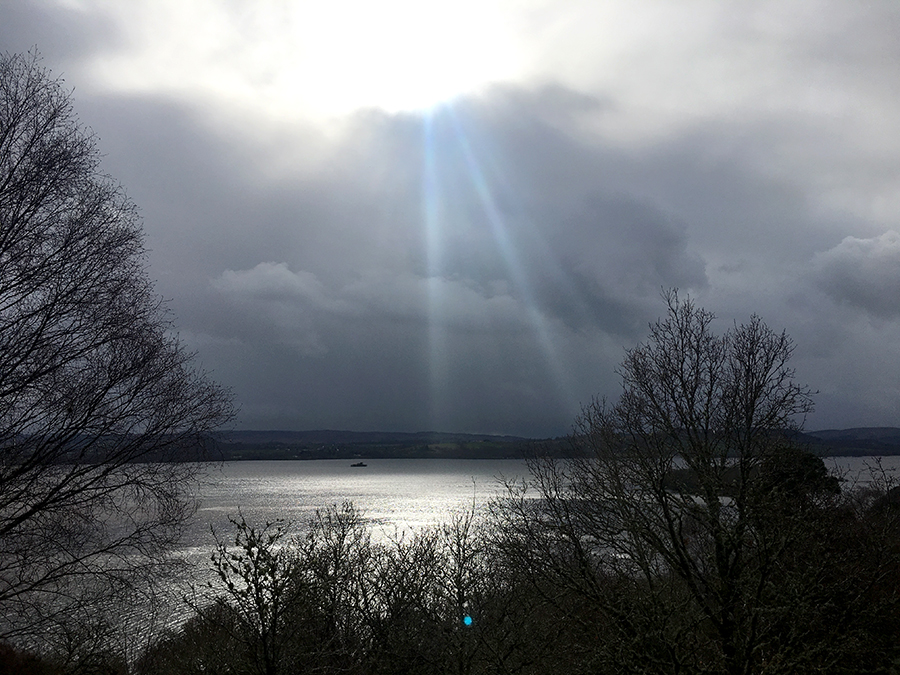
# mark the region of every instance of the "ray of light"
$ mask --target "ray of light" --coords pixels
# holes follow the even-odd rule
[[[507,227],[494,199],[488,183],[458,117],[453,112],[451,107],[450,113],[456,135],[464,155],[471,179],[480,198],[491,229],[492,234],[514,284],[527,309],[529,321],[540,346],[552,376],[558,394],[565,399],[571,399],[572,386],[567,375],[568,371],[556,349],[546,320],[534,297],[526,270],[509,235]]]
[[[439,426],[446,413],[446,391],[445,384],[448,372],[447,349],[445,334],[440,321],[442,314],[442,298],[440,280],[442,265],[441,253],[442,247],[440,225],[438,180],[437,175],[433,121],[433,115],[428,113],[423,116],[423,149],[422,214],[424,227],[428,285],[429,379],[430,396],[429,401],[431,422],[435,429]]]
[[[460,120],[448,104],[441,109],[452,125],[452,139],[463,158],[468,179],[473,187],[490,228],[490,234],[520,301],[526,309],[528,323],[539,346],[558,398],[568,406],[576,405],[573,388],[565,362],[555,346],[551,326],[536,301],[525,265],[510,234],[504,218],[497,204],[489,182]],[[446,339],[441,319],[441,279],[442,215],[440,209],[440,190],[433,114],[429,115],[425,124],[423,203],[430,286],[431,385],[434,411],[438,413],[442,405],[441,385],[446,381],[447,371]]]

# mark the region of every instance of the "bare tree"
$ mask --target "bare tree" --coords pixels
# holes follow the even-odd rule
[[[287,625],[293,608],[303,597],[305,589],[297,569],[299,560],[296,551],[283,545],[289,524],[281,522],[267,523],[261,528],[250,526],[241,515],[237,520],[229,519],[235,529],[234,545],[230,547],[213,532],[217,548],[211,558],[216,581],[207,581],[207,588],[214,592],[223,588],[225,593],[214,597],[213,603],[206,607],[195,604],[195,609],[205,620],[226,628],[229,638],[244,645],[250,661],[261,675],[275,675],[283,668],[282,655],[286,641],[291,637]]]
[[[532,464],[537,501],[513,493],[501,512],[508,556],[522,562],[537,585],[563,602],[586,601],[594,610],[579,615],[603,633],[616,636],[602,644],[608,650],[601,658],[634,672],[762,672],[761,664],[787,663],[774,634],[787,611],[772,594],[786,551],[809,523],[798,500],[825,500],[834,495],[833,484],[820,476],[801,485],[786,478],[807,474],[804,454],[792,446],[795,433],[812,406],[809,389],[796,383],[789,362],[794,347],[787,334],[774,332],[756,316],[718,336],[712,331],[713,315],[673,291],[665,294],[668,316],[651,325],[648,341],[628,351],[619,372],[624,385],[620,399],[614,404],[596,400],[582,411],[572,438],[577,458],[563,462],[541,459]]]
[[[197,459],[207,434],[232,417],[230,395],[191,365],[191,358],[173,334],[169,317],[146,274],[142,229],[136,209],[116,183],[101,173],[95,139],[79,125],[63,85],[40,66],[37,55],[0,55],[0,608],[0,637],[58,620],[89,592],[108,597],[112,584],[129,582],[135,573],[162,562],[161,552],[174,540],[191,511],[184,495],[198,465],[181,460]]]

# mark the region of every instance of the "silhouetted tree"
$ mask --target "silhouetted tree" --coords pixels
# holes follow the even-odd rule
[[[424,672],[451,675],[486,673],[541,673],[560,663],[570,645],[557,639],[566,625],[554,621],[553,607],[539,598],[523,580],[513,578],[493,555],[487,534],[472,510],[453,515],[444,525],[374,544],[363,516],[350,502],[317,511],[302,534],[289,537],[282,523],[255,527],[237,518],[233,543],[216,540],[211,581],[191,599],[196,614],[183,626],[162,636],[135,663],[136,672],[145,674],[321,672],[405,675]]]
[[[235,528],[235,536],[231,547],[216,535],[216,549],[211,558],[215,580],[208,582],[208,589],[225,592],[216,596],[210,607],[197,607],[198,613],[208,622],[225,629],[228,638],[244,645],[249,661],[260,675],[274,675],[283,669],[282,656],[285,644],[290,637],[288,619],[305,589],[296,571],[298,560],[296,550],[284,545],[287,525],[281,522],[267,523],[261,529],[248,524],[242,516],[238,520],[230,519]]]
[[[38,55],[0,55],[0,617],[0,637],[48,626],[67,617],[90,598],[107,599],[119,587],[131,587],[136,575],[165,562],[163,552],[178,535],[191,510],[185,491],[197,469],[196,461],[208,433],[228,420],[232,413],[229,394],[191,366],[191,357],[173,334],[168,315],[146,274],[142,231],[136,209],[119,186],[101,172],[94,137],[77,123],[67,91],[40,66]]]
[[[577,458],[565,461],[536,458],[529,492],[512,493],[499,513],[501,557],[515,565],[577,622],[581,621],[599,637],[582,663],[585,670],[620,672],[797,672],[813,669],[833,669],[837,660],[860,664],[853,656],[867,653],[866,643],[846,620],[856,612],[865,613],[873,597],[866,589],[873,568],[896,570],[896,556],[875,563],[866,551],[871,545],[843,546],[835,542],[859,540],[852,524],[859,520],[838,497],[837,482],[828,476],[820,460],[794,447],[792,439],[812,406],[809,389],[796,383],[789,362],[794,347],[787,334],[774,332],[756,316],[718,336],[712,330],[713,315],[673,292],[665,294],[669,315],[651,325],[649,340],[628,351],[619,370],[624,390],[615,405],[596,400],[584,410],[571,437]]]

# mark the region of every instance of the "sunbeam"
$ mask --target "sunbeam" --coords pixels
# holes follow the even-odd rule
[[[441,207],[443,194],[440,174],[442,149],[446,158],[456,153],[461,157],[466,181],[476,196],[477,204],[489,227],[490,239],[511,285],[511,294],[517,301],[520,313],[524,310],[523,320],[535,338],[558,401],[571,409],[578,404],[566,363],[554,340],[552,322],[544,313],[534,293],[528,271],[493,192],[491,184],[467,134],[462,121],[450,104],[423,117],[423,154],[422,211],[429,282],[429,325],[432,408],[435,419],[439,419],[445,406],[443,388],[449,374],[447,347],[446,323],[443,319],[443,276],[447,274],[444,265],[445,228],[449,226],[449,215]],[[448,124],[450,133],[439,134],[436,125]],[[548,267],[558,272],[552,261],[543,261],[541,268]]]
[[[423,117],[423,151],[422,212],[424,226],[428,281],[428,330],[430,406],[430,417],[433,425],[438,424],[444,415],[446,406],[446,396],[444,384],[447,377],[446,339],[439,320],[442,313],[442,300],[439,280],[442,267],[441,253],[442,247],[439,217],[439,199],[435,152],[435,144],[432,113],[426,113]]]
[[[541,348],[559,397],[567,401],[572,397],[573,388],[569,379],[567,370],[560,355],[556,349],[546,319],[534,297],[526,270],[510,237],[502,215],[497,207],[490,188],[460,121],[452,109],[448,107],[456,137],[464,154],[470,177],[480,199],[489,223],[494,240],[517,291],[524,303],[528,313],[528,320]]]

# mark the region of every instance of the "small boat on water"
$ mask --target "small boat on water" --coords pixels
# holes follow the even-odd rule
[[[365,467],[368,465],[367,464],[361,461],[360,462],[354,463],[349,466],[353,467]]]

